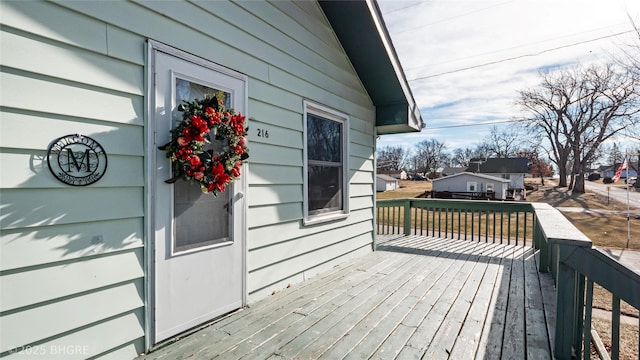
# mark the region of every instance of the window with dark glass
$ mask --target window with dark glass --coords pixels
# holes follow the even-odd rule
[[[313,108],[306,107],[306,182],[306,190],[305,219],[332,213],[346,214],[347,210],[345,205],[346,199],[345,173],[346,169],[345,131],[346,117],[336,116],[330,113],[315,112]]]

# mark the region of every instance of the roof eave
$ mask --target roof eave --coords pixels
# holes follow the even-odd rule
[[[508,183],[511,181],[509,180],[500,178],[489,175],[478,173],[469,172],[465,171],[447,176],[434,179],[431,180],[432,182],[435,181],[445,180],[461,176],[465,176],[465,175],[482,178],[489,180],[496,181],[504,183]]]
[[[381,13],[375,0],[361,0],[357,1],[347,0],[319,0],[320,5],[376,108],[376,128],[378,135],[421,131],[423,123],[419,109],[416,104],[383,20]]]

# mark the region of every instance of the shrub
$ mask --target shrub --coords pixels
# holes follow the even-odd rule
[[[613,181],[611,177],[604,177],[603,179],[603,183],[605,184],[609,184],[613,183]]]
[[[588,178],[589,181],[596,181],[600,179],[601,178],[600,174],[596,173],[593,173],[589,175]]]

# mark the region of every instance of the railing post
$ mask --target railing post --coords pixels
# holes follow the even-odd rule
[[[578,310],[579,306],[580,290],[585,288],[579,286],[579,277],[577,272],[572,268],[564,263],[564,259],[570,256],[573,247],[566,245],[557,245],[558,249],[558,255],[556,287],[556,324],[554,352],[555,358],[560,360],[567,359],[573,359],[576,355],[575,349],[577,348],[575,342],[578,337],[575,332],[582,327],[577,323],[583,321],[577,317],[583,312]]]
[[[557,244],[550,243],[548,238],[547,240],[548,241],[549,257],[549,262],[548,264],[553,278],[557,280],[558,270],[559,248]]]
[[[576,271],[577,277],[576,291],[577,296],[576,301],[576,310],[574,318],[574,336],[573,347],[575,355],[579,358],[581,357],[582,345],[582,338],[584,326],[584,305],[585,301],[584,297],[585,289],[585,276]],[[585,351],[590,352],[590,347]]]
[[[593,303],[593,290],[594,284],[592,280],[588,280],[587,283],[586,295],[585,318],[583,329],[585,349],[584,348],[583,359],[585,360],[590,360],[591,328],[592,317]]]
[[[411,235],[411,200],[407,199],[404,205],[404,235],[407,236]]]
[[[534,242],[536,246],[540,251],[539,260],[540,260],[539,267],[539,272],[549,272],[549,257],[550,251],[549,247],[552,246],[548,242],[544,237],[542,230],[538,221],[535,219],[534,232]]]

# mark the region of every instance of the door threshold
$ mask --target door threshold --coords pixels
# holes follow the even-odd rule
[[[249,306],[245,306],[221,315],[210,320],[202,324],[193,327],[178,334],[174,336],[164,340],[154,345],[146,352],[139,355],[140,356],[144,356],[161,349],[169,345],[173,344],[198,332],[217,323],[218,322],[236,314],[242,311]]]

